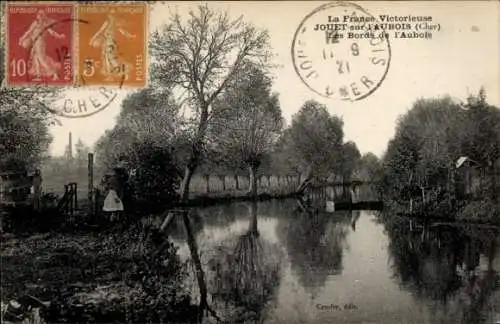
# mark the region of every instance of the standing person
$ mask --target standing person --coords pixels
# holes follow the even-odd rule
[[[112,221],[116,218],[118,218],[118,214],[124,210],[123,204],[118,195],[114,189],[110,189],[104,201],[103,211],[105,212],[109,212],[111,213],[110,220]]]
[[[113,180],[114,187],[117,193],[119,198],[120,198],[126,207],[129,198],[128,193],[128,185],[129,175],[127,163],[127,160],[125,156],[120,156],[118,161],[116,165],[113,169],[114,177],[113,176],[114,182]]]

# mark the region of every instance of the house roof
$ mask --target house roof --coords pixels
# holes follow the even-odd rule
[[[458,158],[456,162],[456,168],[459,168],[466,164],[478,164],[475,161],[465,156],[461,156],[463,157]]]

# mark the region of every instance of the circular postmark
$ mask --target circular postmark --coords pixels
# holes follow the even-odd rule
[[[125,81],[125,75],[116,78],[116,86],[86,86],[85,73],[78,73],[78,63],[75,59],[81,59],[74,52],[74,39],[70,39],[66,42],[60,42],[54,46],[47,46],[48,34],[59,39],[66,39],[74,36],[72,30],[75,24],[90,24],[85,20],[70,18],[55,20],[50,20],[42,14],[43,9],[38,12],[33,24],[41,24],[38,32],[32,35],[30,44],[27,49],[26,60],[27,64],[26,83],[29,89],[33,91],[45,109],[58,116],[68,118],[79,118],[92,116],[108,107],[117,96]],[[69,35],[54,30],[61,25],[71,26]],[[89,68],[89,63],[84,62],[85,68]]]
[[[309,89],[322,96],[328,98],[355,101],[365,98],[377,90],[386,77],[389,68],[391,57],[391,52],[388,34],[383,29],[383,24],[378,24],[376,19],[364,9],[358,5],[345,2],[332,2],[319,7],[306,16],[297,28],[293,39],[291,53],[295,71],[303,82]]]

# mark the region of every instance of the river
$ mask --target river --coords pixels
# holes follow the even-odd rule
[[[412,323],[500,323],[500,291],[499,287],[500,255],[496,230],[491,229],[410,225],[409,219],[384,217],[379,212],[363,211],[342,211],[331,213],[301,212],[295,199],[260,203],[239,203],[198,209],[191,217],[209,293],[209,302],[215,311],[234,322],[289,323],[363,323],[367,324]],[[182,257],[187,261],[191,258],[180,221],[174,224],[172,235]],[[191,278],[187,283],[196,295],[196,282]]]

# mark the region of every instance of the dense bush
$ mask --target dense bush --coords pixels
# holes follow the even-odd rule
[[[130,243],[120,243],[112,237],[108,237],[107,242],[116,244],[114,249],[119,250],[125,258],[121,262],[113,261],[115,265],[122,264],[114,274],[125,279],[115,286],[113,293],[101,294],[96,294],[95,291],[75,294],[71,292],[61,292],[51,301],[51,305],[42,316],[48,321],[61,323],[88,322],[109,323],[113,322],[150,323],[176,322],[177,321],[188,322],[193,307],[188,295],[182,294],[182,280],[185,276],[184,267],[180,262],[173,244],[169,242],[165,244],[164,237],[155,230],[151,230],[140,247],[131,252],[130,258],[125,257]],[[107,263],[105,254],[98,262]]]
[[[167,238],[153,229],[142,229],[138,226],[124,231],[108,231],[90,235],[50,235],[6,244],[6,250],[10,252],[2,257],[2,286],[2,300],[18,299],[25,294],[32,295],[44,301],[50,301],[50,306],[40,312],[45,321],[60,323],[109,322],[153,323],[170,322],[190,322],[190,315],[197,306],[193,306],[183,284],[186,277],[186,265],[180,261],[175,247]]]
[[[136,149],[131,159],[131,165],[134,169],[134,175],[130,178],[129,182],[133,195],[135,201],[143,205],[147,204],[153,207],[160,207],[172,204],[177,201],[178,197],[177,191],[180,183],[181,172],[179,168],[176,164],[170,150],[167,148],[157,146],[151,143],[136,144]]]
[[[2,217],[2,231],[8,233],[21,233],[26,234],[34,232],[43,232],[62,229],[65,224],[65,216],[54,207],[46,208],[41,211],[35,211],[31,208],[27,207],[16,207],[3,210],[6,212]]]
[[[480,201],[473,201],[465,206],[462,210],[458,213],[457,218],[461,220],[467,220],[483,222],[500,222],[500,211],[498,205],[493,201],[489,199],[485,199]]]
[[[500,157],[500,140],[498,129],[500,118],[500,110],[487,104],[484,92],[480,92],[478,96],[469,98],[466,109],[449,98],[425,99],[417,100],[409,111],[399,119],[394,138],[390,140],[383,162],[383,174],[379,190],[383,195],[389,207],[391,201],[401,205],[408,204],[411,196],[407,194],[407,187],[425,188],[426,197],[425,206],[419,206],[421,202],[418,192],[414,196],[414,207],[424,210],[427,215],[440,217],[447,216],[455,217],[456,213],[463,207],[464,199],[460,199],[461,193],[457,184],[465,181],[465,176],[458,172],[456,163],[459,158],[466,157],[473,161],[474,166],[482,175],[482,188],[474,189],[473,195],[486,199],[494,196],[495,180],[494,182],[495,165]],[[474,213],[467,211],[468,216],[475,218]],[[498,209],[498,205],[492,204],[492,209]],[[466,164],[461,168],[469,168]]]

